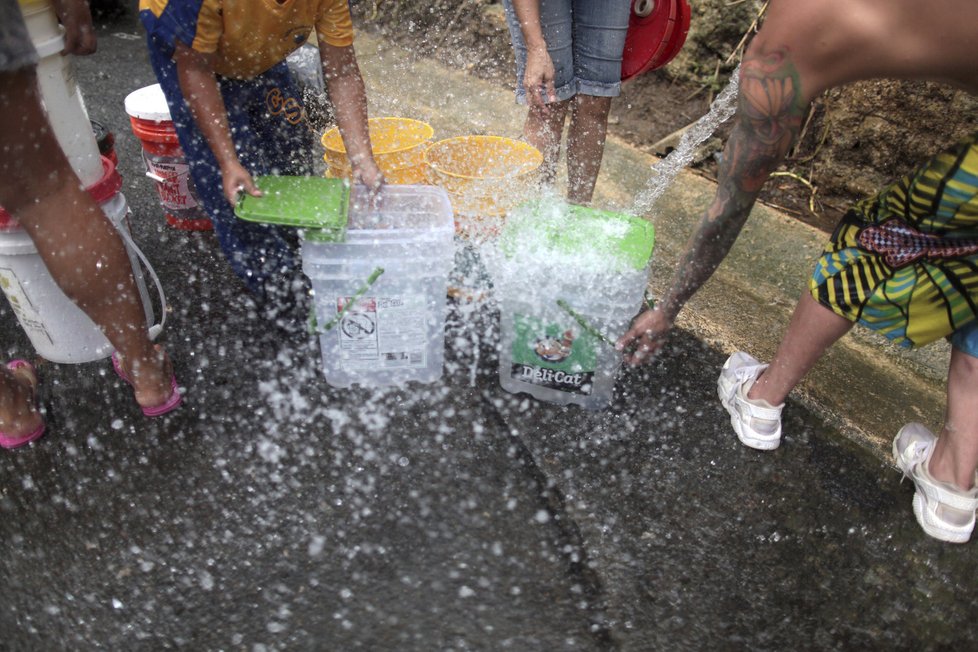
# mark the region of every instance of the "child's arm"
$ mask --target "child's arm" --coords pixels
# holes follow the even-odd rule
[[[335,108],[337,123],[341,135],[350,161],[354,180],[371,188],[377,188],[384,183],[383,175],[373,158],[369,136],[367,117],[367,105],[364,85],[352,46],[338,47],[320,41],[320,57],[331,102]]]
[[[217,160],[221,171],[224,195],[233,206],[236,202],[238,193],[244,191],[254,196],[261,196],[261,192],[256,187],[249,172],[241,164],[236,153],[229,129],[226,109],[211,63],[211,55],[198,52],[177,41],[173,58],[176,64],[180,86],[197,126],[206,140]]]

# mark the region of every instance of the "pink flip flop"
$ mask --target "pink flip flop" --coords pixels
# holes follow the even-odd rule
[[[179,392],[175,374],[171,374],[171,393],[168,399],[160,405],[147,407],[139,406],[146,417],[158,417],[170,412],[177,408],[182,402],[182,396]],[[120,358],[116,352],[112,352],[111,359],[113,368],[118,376],[130,385],[134,387],[132,382],[121,365]]]
[[[13,449],[22,446],[39,438],[44,434],[47,425],[42,421],[40,425],[33,431],[25,435],[15,436],[0,431],[0,447],[7,449]],[[22,368],[29,368],[35,380],[32,388],[36,401],[37,381],[37,376],[36,371],[31,363],[22,359],[16,359],[7,363],[6,366],[11,371]]]

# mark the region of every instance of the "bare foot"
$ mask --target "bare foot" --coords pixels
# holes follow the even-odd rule
[[[148,358],[136,359],[131,362],[116,352],[115,359],[118,363],[117,370],[121,372],[121,376],[133,387],[136,402],[143,408],[152,408],[164,404],[171,398],[173,391],[172,381],[173,377],[172,363],[164,350],[157,344]]]
[[[0,445],[6,448],[13,448],[40,436],[39,430],[45,424],[36,404],[36,395],[38,380],[34,368],[27,364],[9,363],[0,373],[8,374],[12,382],[7,384],[9,394],[2,403],[4,409],[0,410]],[[36,433],[35,437],[29,437]]]

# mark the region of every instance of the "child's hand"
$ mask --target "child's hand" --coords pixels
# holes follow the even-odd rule
[[[364,184],[371,192],[377,191],[384,185],[385,181],[384,175],[372,158],[352,167],[352,174],[354,183]]]
[[[259,197],[263,194],[255,185],[250,173],[239,163],[235,163],[227,166],[222,172],[223,190],[228,202],[234,207],[237,203],[238,195],[242,192],[246,192],[252,196]]]

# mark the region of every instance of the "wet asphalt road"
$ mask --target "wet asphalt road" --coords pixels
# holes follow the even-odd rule
[[[277,331],[251,309],[209,235],[166,228],[151,182],[141,176],[139,149],[122,108],[125,94],[153,81],[133,15],[103,25],[98,55],[79,62],[79,78],[91,115],[114,131],[136,236],[163,279],[172,309],[164,340],[187,392],[185,406],[163,419],[145,420],[107,363],[39,366],[49,434],[30,447],[0,456],[0,595],[0,648],[18,650],[83,649],[561,650],[758,649],[968,649],[978,637],[973,577],[978,563],[973,544],[953,547],[929,540],[919,531],[909,507],[913,489],[892,470],[791,402],[786,410],[784,444],[771,454],[739,446],[715,397],[715,377],[724,355],[680,331],[654,368],[622,371],[612,407],[596,414],[548,405],[501,391],[495,375],[497,331],[494,303],[452,306],[446,333],[446,372],[441,382],[380,392],[332,389],[321,378],[316,340]],[[7,357],[29,355],[30,347],[5,304],[0,322]]]

